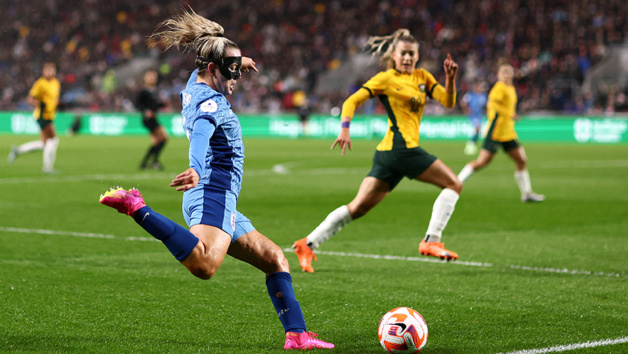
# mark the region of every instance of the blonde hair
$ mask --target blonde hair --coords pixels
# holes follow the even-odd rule
[[[371,36],[364,47],[371,52],[373,56],[380,56],[380,64],[387,69],[390,69],[395,67],[392,55],[398,42],[402,41],[412,43],[417,43],[418,47],[418,42],[414,36],[413,37],[408,29],[399,29],[392,34],[385,36]]]
[[[220,64],[227,50],[232,48],[239,49],[236,43],[224,37],[224,28],[220,25],[197,14],[189,7],[188,10],[175,15],[170,19],[166,20],[159,24],[157,28],[150,38],[157,40],[149,46],[155,46],[157,42],[161,42],[165,47],[165,51],[175,45],[179,51],[195,50],[197,57],[194,64],[199,68],[199,72],[206,70],[209,63],[214,62]]]

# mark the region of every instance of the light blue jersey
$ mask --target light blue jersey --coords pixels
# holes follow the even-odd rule
[[[467,106],[470,112],[468,118],[475,124],[479,125],[484,117],[485,113],[485,109],[488,99],[487,94],[470,91],[463,96],[463,100]]]
[[[244,149],[241,128],[238,118],[231,109],[231,105],[222,94],[215,91],[204,83],[196,83],[198,69],[191,74],[185,89],[181,93],[182,104],[183,126],[190,143],[190,150],[189,154],[190,166],[198,172],[200,177],[199,184],[210,185],[216,188],[231,190],[236,196],[240,193],[243,173]]]
[[[190,142],[189,155],[189,166],[199,174],[200,179],[198,185],[184,193],[183,210],[186,221],[190,227],[197,224],[209,225],[219,227],[231,235],[233,241],[242,234],[254,229],[247,218],[236,210],[237,201],[241,188],[243,173],[244,150],[240,123],[224,95],[214,90],[205,83],[197,83],[198,68],[191,75],[185,88],[181,93],[182,105],[183,127]]]

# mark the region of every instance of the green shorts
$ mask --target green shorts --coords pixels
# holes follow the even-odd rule
[[[39,118],[38,117],[37,122],[42,130],[43,129],[45,128],[53,122],[52,120],[42,119],[44,118]]]
[[[373,165],[371,170],[367,176],[373,177],[386,182],[390,185],[392,191],[404,176],[410,179],[414,179],[430,167],[438,158],[419,147],[409,149],[402,149],[386,151],[375,151],[373,158]]]
[[[487,136],[483,145],[483,149],[487,150],[494,154],[495,154],[500,147],[507,152],[516,148],[520,146],[517,140],[513,140],[501,142],[493,140]]]

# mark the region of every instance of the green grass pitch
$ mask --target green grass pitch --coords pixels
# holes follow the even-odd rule
[[[405,179],[372,213],[349,225],[320,248],[314,274],[301,273],[295,253],[285,252],[291,264],[295,290],[310,330],[336,345],[335,353],[383,353],[376,336],[379,319],[393,307],[406,306],[418,310],[428,322],[429,338],[424,353],[503,353],[628,337],[628,145],[584,145],[527,143],[526,147],[533,188],[548,197],[543,204],[521,204],[513,176],[514,164],[501,152],[490,167],[469,179],[443,237],[446,246],[460,254],[458,263],[427,262],[416,252],[439,190],[433,186]],[[164,171],[140,171],[136,168],[149,143],[148,137],[61,137],[55,175],[41,175],[41,153],[21,156],[10,166],[5,159],[11,145],[34,139],[26,136],[0,136],[0,352],[138,352],[283,353],[284,332],[266,292],[263,274],[249,265],[227,258],[215,278],[206,282],[193,277],[167,251],[127,217],[97,203],[99,195],[112,186],[139,187],[150,207],[184,225],[181,213],[181,195],[168,186],[171,179],[187,167],[187,140],[171,138],[163,154]],[[310,232],[333,209],[350,201],[369,168],[376,141],[355,139],[353,149],[342,158],[338,150],[330,151],[331,140],[301,140],[246,139],[245,177],[238,208],[265,234],[284,249]],[[470,158],[462,154],[464,142],[422,141],[422,146],[458,172]],[[628,342],[576,351],[580,353],[628,353]]]

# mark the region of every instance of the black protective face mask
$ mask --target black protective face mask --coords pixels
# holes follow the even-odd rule
[[[238,80],[241,76],[241,69],[242,59],[241,55],[236,57],[224,57],[220,63],[214,62],[219,68],[220,73],[227,79],[233,79]],[[230,69],[230,68],[235,62],[236,66],[234,70]]]
[[[211,61],[216,65],[217,65],[221,74],[228,79],[239,79],[241,76],[241,67],[242,59],[241,55],[236,57],[226,57],[219,61]],[[200,59],[203,63],[210,62],[202,56],[197,55],[197,59]],[[229,69],[230,66],[235,63],[237,67],[233,70]]]

